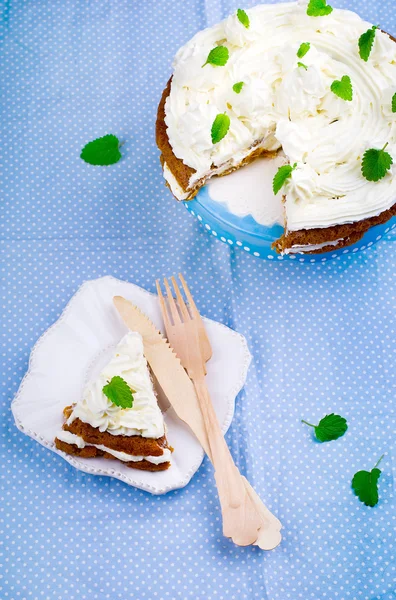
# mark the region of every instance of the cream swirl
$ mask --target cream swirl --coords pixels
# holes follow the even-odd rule
[[[139,435],[149,438],[158,438],[164,435],[164,424],[162,415],[158,406],[143,350],[143,342],[141,337],[138,333],[128,332],[118,345],[112,358],[97,378],[86,386],[81,400],[77,402],[68,421],[69,425],[74,419],[78,418],[103,432],[107,431],[114,435]],[[134,399],[132,408],[124,409],[112,403],[103,392],[103,387],[115,376],[121,376],[132,389]]]
[[[170,94],[165,105],[167,132],[175,156],[195,170],[190,181],[190,187],[213,174],[217,167],[238,165],[257,142],[271,150],[282,148],[291,163],[299,163],[286,189],[286,206],[287,228],[293,230],[352,222],[376,215],[391,207],[396,199],[396,167],[375,184],[364,179],[360,168],[363,152],[369,147],[382,147],[387,141],[389,153],[396,156],[396,119],[391,107],[392,96],[396,91],[396,44],[385,34],[377,29],[371,55],[367,63],[359,57],[358,39],[371,25],[352,12],[336,9],[326,17],[310,17],[306,14],[307,0],[297,2],[258,6],[248,11],[251,26],[247,30],[234,15],[213,27],[200,32],[177,53]],[[210,134],[215,115],[226,112],[230,118],[230,130],[220,143],[212,144]],[[227,45],[230,57],[225,67],[208,66],[202,67],[210,50],[218,44]],[[352,79],[353,101],[344,101],[331,91],[331,84],[346,75]],[[310,49],[301,60],[296,55],[301,42],[310,42]],[[244,81],[242,91],[237,95],[233,90],[233,83]]]

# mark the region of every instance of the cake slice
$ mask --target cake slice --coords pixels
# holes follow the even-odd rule
[[[167,443],[164,420],[158,404],[143,348],[143,341],[139,333],[129,332],[122,339],[117,346],[111,359],[97,378],[88,383],[80,400],[64,409],[65,422],[55,438],[56,447],[66,453],[86,458],[93,457],[101,457],[119,460],[129,467],[142,470],[157,471],[169,469],[172,449]]]

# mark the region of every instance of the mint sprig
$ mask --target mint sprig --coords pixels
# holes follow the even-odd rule
[[[100,166],[106,166],[114,164],[120,160],[122,156],[119,150],[120,143],[117,137],[111,133],[102,137],[96,139],[86,144],[81,151],[80,158],[91,165]]]
[[[229,56],[229,51],[227,47],[223,46],[217,46],[210,51],[207,58],[206,62],[202,66],[202,68],[209,64],[216,66],[224,66],[228,62]]]
[[[344,435],[348,428],[346,419],[338,415],[332,413],[327,415],[320,420],[318,425],[314,425],[302,419],[302,423],[314,428],[316,437],[319,441],[323,442],[335,440]]]
[[[351,80],[349,76],[345,75],[339,80],[335,80],[331,85],[331,91],[337,96],[342,99],[346,101],[352,101],[353,97],[353,89]]]
[[[310,49],[310,44],[309,42],[305,42],[301,44],[297,52],[297,57],[301,59],[302,58],[305,56]]]
[[[212,143],[215,144],[221,141],[225,136],[228,132],[230,125],[230,120],[229,116],[224,113],[218,114],[213,122],[211,129],[211,135]]]
[[[237,11],[237,17],[238,19],[244,27],[248,29],[250,26],[250,20],[247,14],[244,10],[239,8]]]
[[[232,89],[233,89],[234,92],[238,94],[240,93],[244,85],[244,82],[242,81],[234,84]]]
[[[392,104],[391,102],[392,109],[392,113],[396,113],[396,93],[395,93],[392,98]]]
[[[374,507],[378,502],[378,481],[381,474],[381,470],[378,467],[384,456],[383,454],[379,460],[371,471],[360,470],[353,477],[351,485],[354,492],[358,497],[360,501],[367,506]]]
[[[284,165],[280,167],[274,177],[273,182],[273,191],[275,196],[278,193],[292,173],[297,166],[297,162],[293,166],[289,165]]]
[[[102,389],[105,396],[114,404],[122,408],[131,408],[133,405],[133,394],[131,388],[123,378],[119,376],[114,376]]]
[[[331,6],[327,4],[326,0],[310,0],[307,9],[307,15],[314,17],[326,16],[330,14],[334,10]]]
[[[359,52],[360,57],[366,62],[367,62],[371,53],[375,39],[376,31],[378,28],[377,26],[373,26],[362,34],[358,40]]]
[[[381,149],[367,149],[363,156],[361,168],[363,176],[369,181],[373,181],[376,182],[385,177],[393,162],[392,156],[387,152],[385,150],[388,145],[388,143]]]

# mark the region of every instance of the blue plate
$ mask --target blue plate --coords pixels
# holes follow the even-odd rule
[[[223,205],[211,199],[208,193],[207,187],[203,187],[193,200],[183,202],[187,209],[200,222],[207,232],[228,245],[240,248],[252,255],[269,260],[296,260],[300,262],[323,262],[339,256],[357,252],[370,247],[382,238],[388,232],[396,227],[396,216],[383,224],[371,228],[356,244],[335,251],[319,254],[311,254],[307,255],[297,254],[280,256],[271,248],[271,244],[283,234],[283,228],[279,225],[268,227],[259,224],[250,216],[240,218],[233,214]]]

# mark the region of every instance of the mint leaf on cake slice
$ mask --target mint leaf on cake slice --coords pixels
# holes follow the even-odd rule
[[[133,404],[133,395],[131,389],[123,378],[119,376],[114,376],[102,389],[105,396],[114,404],[122,408],[132,408]]]
[[[215,144],[221,141],[225,136],[228,132],[230,125],[230,119],[228,115],[222,113],[217,115],[212,125],[211,130],[211,135],[212,143]]]

